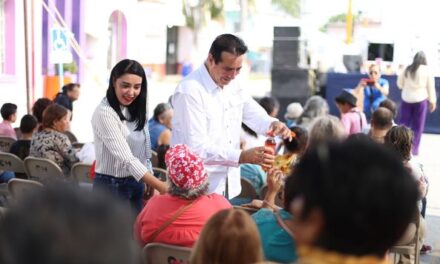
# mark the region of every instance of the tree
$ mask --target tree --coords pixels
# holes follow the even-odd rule
[[[273,5],[277,7],[281,10],[290,15],[293,17],[299,17],[300,13],[300,1],[298,0],[272,0],[272,5]]]

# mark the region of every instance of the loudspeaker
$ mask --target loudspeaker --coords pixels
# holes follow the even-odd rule
[[[306,98],[310,96],[310,90],[308,86],[308,69],[297,69],[272,69],[271,73],[272,91],[272,95],[281,98],[285,97],[290,98]]]
[[[273,47],[273,57],[272,68],[277,69],[293,69],[298,67],[299,59],[299,41],[295,40],[274,40]]]
[[[272,69],[293,69],[297,68],[300,60],[299,55],[299,45],[300,27],[274,27],[274,35],[272,61]]]
[[[300,28],[298,27],[274,27],[274,39],[281,37],[293,37],[298,38],[300,35]]]

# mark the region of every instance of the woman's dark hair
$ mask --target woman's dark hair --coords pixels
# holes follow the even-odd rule
[[[42,124],[40,128],[40,129],[51,128],[52,128],[55,122],[61,119],[68,114],[69,110],[62,106],[57,104],[52,104],[45,109],[43,113],[43,117]]]
[[[308,138],[308,134],[307,130],[299,126],[294,126],[289,129],[296,134],[294,138],[293,136],[292,140],[287,139],[289,138],[283,140],[283,144],[285,148],[286,149],[290,152],[292,153],[296,153],[300,155],[302,155],[305,150],[307,146]]]
[[[405,126],[401,125],[402,126],[395,126],[390,129],[386,134],[384,138],[384,142],[386,146],[390,147],[398,156],[401,160],[405,162],[411,160],[411,152],[413,137],[413,133],[411,129]]]
[[[39,98],[34,104],[32,108],[32,112],[33,114],[37,119],[38,123],[42,123],[43,121],[43,111],[50,105],[54,103],[53,101],[47,98]]]
[[[414,79],[415,77],[416,72],[420,65],[427,65],[427,62],[425,53],[422,51],[420,51],[416,53],[413,59],[413,61],[405,70],[405,76],[408,77],[408,75],[412,78]]]
[[[275,109],[279,109],[280,105],[278,100],[276,98],[270,97],[264,97],[259,100],[259,104],[264,108],[268,115],[271,115],[272,113]]]
[[[155,108],[153,114],[153,119],[157,121],[159,121],[159,117],[165,112],[170,109],[172,109],[170,104],[168,103],[159,103]]]
[[[372,144],[368,141],[351,138],[342,143],[334,143],[322,144],[306,152],[296,167],[287,184],[294,186],[286,192],[289,200],[301,199],[304,203],[297,221],[306,221],[313,209],[317,209],[322,215],[324,223],[323,228],[313,245],[322,249],[355,256],[374,255],[382,258],[390,247],[399,239],[416,213],[418,193],[416,182],[404,167],[401,161],[389,150],[378,144]]]
[[[33,115],[27,114],[23,116],[20,123],[20,131],[23,133],[31,133],[36,128],[38,124],[37,120]]]
[[[170,147],[171,146],[167,144],[163,144],[158,146],[156,151],[157,153],[158,163],[158,167],[166,170],[167,168],[165,160],[165,157],[166,153]]]
[[[221,56],[222,52],[228,52],[238,56],[242,55],[246,53],[248,49],[243,40],[234,35],[230,34],[223,34],[216,37],[211,46],[209,52],[213,57],[216,64],[218,64],[221,60]]]
[[[388,98],[387,98],[379,104],[379,107],[383,107],[386,108],[391,111],[393,115],[393,119],[396,118],[397,114],[397,107],[395,102]]]
[[[146,111],[147,85],[147,81],[146,76],[141,64],[134,60],[124,59],[115,65],[112,70],[110,75],[109,84],[107,91],[106,97],[110,105],[118,115],[121,121],[123,120],[127,120],[131,122],[135,121],[137,124],[136,131],[140,131],[144,128],[146,119]],[[127,107],[130,114],[129,120],[122,113],[119,102],[116,95],[115,90],[115,84],[116,80],[126,74],[133,74],[138,76],[142,78],[141,90],[140,93],[134,101]]]
[[[76,87],[80,87],[80,84],[78,83],[69,83],[65,85],[62,88],[62,93],[66,95],[68,94],[66,93],[71,91]]]

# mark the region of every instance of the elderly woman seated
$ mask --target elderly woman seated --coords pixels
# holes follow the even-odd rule
[[[148,202],[136,219],[134,230],[136,236],[142,245],[153,242],[163,243],[188,247],[192,247],[195,242],[198,238],[203,227],[210,217],[222,209],[231,208],[230,204],[224,197],[217,194],[207,194],[208,186],[208,176],[204,168],[203,161],[184,144],[178,144],[168,150],[165,158],[168,170],[169,190],[168,194],[153,196]]]
[[[69,127],[70,123],[70,111],[62,106],[53,103],[44,110],[42,123],[39,131],[33,135],[31,142],[29,157],[30,156],[49,159],[58,164],[63,171],[64,175],[70,175],[70,169],[74,164],[80,160],[75,156],[76,152],[68,138],[64,133]]]

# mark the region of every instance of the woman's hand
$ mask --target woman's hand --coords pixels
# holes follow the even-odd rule
[[[167,193],[168,189],[168,186],[166,182],[163,182],[150,173],[146,173],[142,178],[142,180],[144,183],[158,191],[159,191],[160,194],[164,194]]]
[[[267,182],[268,190],[264,198],[265,203],[269,205],[269,207],[274,207],[276,195],[277,195],[284,183],[283,179],[284,175],[279,169],[271,168],[268,172]]]
[[[429,110],[431,113],[435,111],[436,109],[436,104],[434,104],[430,102],[429,103]]]

